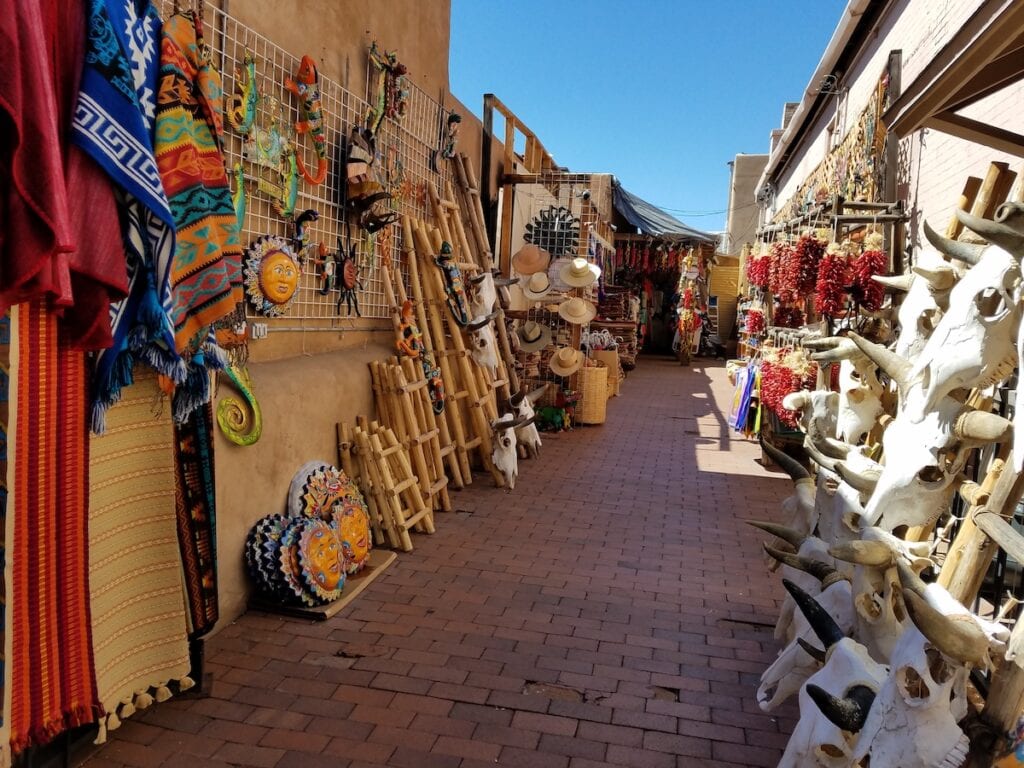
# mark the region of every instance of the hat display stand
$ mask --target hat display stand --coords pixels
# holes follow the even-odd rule
[[[458,426],[455,435],[463,479],[468,483],[471,476],[468,451],[478,451],[480,465],[490,473],[499,487],[504,484],[504,479],[491,460],[491,433],[489,413],[497,412],[492,389],[481,390],[481,374],[474,370],[476,366],[465,346],[462,332],[447,309],[441,273],[433,266],[433,254],[439,251],[442,233],[435,231],[432,236],[424,223],[403,217],[403,233],[407,232],[414,245],[415,258],[410,258],[410,280],[418,302],[422,301],[439,363],[448,393],[448,406],[445,411]],[[472,430],[473,438],[466,436]]]
[[[401,392],[412,399],[414,412],[417,416],[415,430],[411,422],[407,422],[410,435],[415,435],[416,440],[426,440],[435,465],[440,458],[442,465],[439,475],[444,476],[443,464],[447,463],[451,485],[458,489],[465,487],[448,418],[444,413],[438,415],[434,410],[423,365],[409,357],[401,357],[399,361],[406,382]],[[399,274],[395,273],[393,284],[391,271],[388,265],[382,265],[382,272],[385,296],[391,308],[396,337],[400,339],[401,308],[409,298]],[[426,324],[426,315],[420,302],[416,302],[414,307],[426,354],[435,359],[433,347]],[[435,471],[430,487],[435,488],[440,478]],[[445,491],[442,507],[446,512],[450,507],[447,503],[447,491]],[[411,253],[406,252],[407,259],[414,258]],[[431,491],[430,495],[434,499],[436,491]],[[380,415],[381,404],[377,403]],[[390,426],[394,423],[385,419]]]

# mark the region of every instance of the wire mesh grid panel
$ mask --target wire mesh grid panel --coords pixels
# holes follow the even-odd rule
[[[264,318],[246,304],[247,316],[267,323],[272,330],[328,331],[360,326],[358,317],[374,321],[390,317],[379,265],[389,258],[407,279],[407,267],[401,258],[400,227],[397,221],[370,235],[353,220],[346,223],[346,162],[349,136],[353,126],[364,126],[372,112],[370,103],[319,72],[319,85],[323,119],[323,161],[318,156],[310,133],[296,133],[295,126],[301,119],[299,97],[285,89],[286,80],[296,78],[302,60],[208,2],[202,3],[205,41],[222,76],[226,113],[230,112],[233,99],[254,83],[258,95],[251,127],[245,137],[226,116],[223,150],[234,193],[242,183],[245,193],[245,215],[240,229],[243,248],[264,235],[295,236],[294,217],[307,209],[317,211],[317,218],[307,225],[307,241],[298,288],[284,317]],[[385,118],[376,135],[376,158],[370,172],[392,198],[378,204],[418,218],[432,219],[425,183],[444,184],[448,170],[445,163],[444,174],[432,171],[431,152],[437,145],[440,124],[447,118],[442,107],[414,87],[410,88],[411,111],[400,126]],[[310,174],[315,175],[322,161],[327,166],[323,184],[310,184],[300,176],[292,189],[286,151],[289,142]],[[358,268],[357,290],[346,292],[340,277],[328,278],[331,270],[337,271],[343,258],[352,253]],[[162,0],[158,6],[164,19],[174,12],[173,0]]]

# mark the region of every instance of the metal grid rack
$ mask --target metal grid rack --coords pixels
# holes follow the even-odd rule
[[[370,110],[371,84],[368,79],[366,98],[357,96],[320,71],[320,86],[326,137],[328,174],[324,183],[316,187],[300,179],[295,213],[311,208],[317,210],[320,218],[308,227],[311,243],[323,243],[331,254],[348,238],[357,248],[361,285],[357,298],[364,321],[390,318],[379,267],[382,260],[390,258],[407,280],[407,268],[401,256],[401,231],[398,222],[370,236],[353,222],[346,232],[344,201],[347,138],[353,126],[363,125]],[[377,133],[377,159],[372,169],[378,180],[393,192],[392,207],[397,212],[428,220],[432,217],[425,184],[443,184],[450,174],[447,163],[441,164],[441,174],[431,170],[431,152],[439,145],[440,129],[448,114],[440,104],[409,82],[409,110],[400,126],[385,118]],[[282,127],[291,127],[300,119],[297,99],[283,88],[284,79],[295,76],[301,60],[210,3],[199,3],[203,16],[205,38],[222,76],[225,99],[229,101],[243,72],[246,50],[256,59],[256,80],[260,96],[256,124],[266,126],[276,117]],[[298,290],[285,317],[265,318],[246,306],[247,317],[266,323],[272,331],[330,331],[368,326],[348,311],[337,290],[322,295],[319,264],[307,258]],[[248,205],[241,233],[243,248],[262,235],[293,236],[293,223],[278,214],[271,200],[258,191],[259,169],[242,159],[242,137],[225,120],[223,147],[228,174],[237,162],[243,164]],[[295,145],[308,168],[315,169],[317,160],[310,137],[300,136]],[[165,19],[174,12],[174,0],[159,0],[158,8]],[[183,11],[190,3],[181,2]]]

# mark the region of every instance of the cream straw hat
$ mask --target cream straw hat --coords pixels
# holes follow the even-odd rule
[[[580,350],[567,347],[563,347],[552,357],[549,364],[551,369],[555,374],[565,377],[569,376],[576,372],[582,366],[584,359],[584,355]]]
[[[595,306],[590,302],[578,297],[573,297],[562,302],[558,307],[558,313],[563,319],[572,324],[583,325],[588,324],[596,315],[597,311]]]
[[[559,278],[568,285],[575,287],[586,287],[592,285],[600,277],[601,271],[598,266],[590,263],[585,259],[576,257],[560,268]]]

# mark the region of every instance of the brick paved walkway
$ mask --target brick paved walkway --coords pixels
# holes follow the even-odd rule
[[[411,768],[474,768],[494,765],[539,768],[775,766],[793,723],[793,708],[773,718],[758,711],[753,699],[758,676],[777,651],[770,634],[781,589],[776,576],[768,577],[759,552],[760,535],[738,521],[745,517],[778,517],[778,503],[792,486],[756,465],[757,445],[734,437],[725,422],[731,391],[720,363],[687,369],[665,359],[644,359],[609,406],[608,424],[544,438],[541,461],[525,462],[515,493],[496,490],[483,478],[453,498],[459,512],[439,518],[435,537],[423,537],[345,611],[327,623],[313,623],[250,612],[207,643],[208,668],[215,676],[210,698],[167,701],[129,720],[85,761],[88,768],[237,765],[285,768],[404,766]]]

